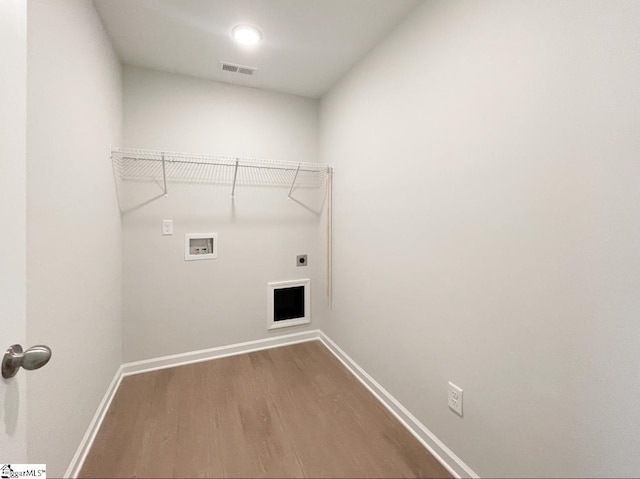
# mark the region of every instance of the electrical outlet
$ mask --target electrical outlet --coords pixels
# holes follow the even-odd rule
[[[165,235],[173,235],[173,221],[171,220],[163,220],[162,225],[162,234]]]
[[[448,382],[448,407],[462,417],[463,415],[463,390],[451,382]]]

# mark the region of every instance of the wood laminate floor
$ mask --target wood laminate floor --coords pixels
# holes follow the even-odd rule
[[[137,375],[124,378],[84,464],[80,477],[376,477],[451,477],[439,463],[344,367],[319,341],[298,344]]]

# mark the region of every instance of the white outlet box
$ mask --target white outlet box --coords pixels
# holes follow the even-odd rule
[[[217,233],[189,233],[185,235],[185,261],[199,260],[216,259],[218,256],[218,244]]]
[[[451,382],[448,382],[448,407],[462,417],[463,415],[463,390]]]
[[[173,235],[173,221],[171,220],[163,220],[162,225],[162,234],[165,235]]]

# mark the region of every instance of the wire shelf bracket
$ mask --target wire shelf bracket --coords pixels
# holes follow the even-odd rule
[[[164,197],[168,197],[167,183],[166,170],[166,163],[164,151],[161,155],[162,159],[162,167],[163,179]]]
[[[292,182],[291,187],[288,194],[288,199],[291,199],[292,192],[293,192],[300,169],[300,164],[298,164],[294,177]]]
[[[238,168],[239,164],[239,160],[237,159],[236,159],[234,171],[233,182],[232,190],[231,194],[232,200],[235,196],[235,189],[236,185]]]

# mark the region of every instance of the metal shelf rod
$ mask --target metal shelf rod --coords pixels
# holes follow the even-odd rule
[[[168,196],[167,183],[166,175],[165,158],[164,153],[162,153],[162,167],[163,177],[164,193],[165,197]]]
[[[296,181],[298,174],[300,170],[300,164],[298,164],[298,167],[295,174],[288,196],[288,198],[291,198],[291,195],[295,186]]]
[[[239,160],[237,159],[236,158],[234,173],[232,190],[231,197],[234,198],[235,192],[236,183],[238,168],[239,164]]]

